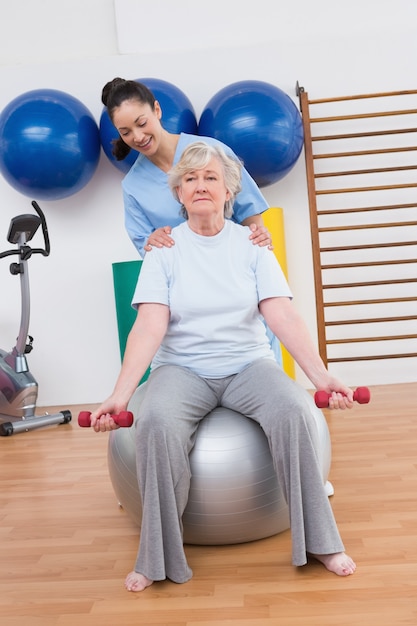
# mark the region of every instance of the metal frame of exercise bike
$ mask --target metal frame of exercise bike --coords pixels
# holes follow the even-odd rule
[[[31,203],[37,214],[23,214],[12,218],[7,238],[10,243],[17,245],[17,249],[9,250],[0,253],[0,258],[18,254],[19,262],[10,263],[10,274],[20,276],[21,296],[21,315],[20,328],[16,344],[10,352],[0,349],[0,436],[6,436],[54,424],[65,424],[71,421],[71,411],[64,410],[54,414],[35,415],[38,390],[38,385],[35,379],[29,371],[26,355],[32,351],[33,338],[29,336],[30,300],[28,265],[28,261],[33,254],[40,254],[47,257],[50,253],[50,245],[46,219],[36,200]],[[44,248],[32,248],[28,243],[33,237],[40,226],[42,231],[44,242]]]

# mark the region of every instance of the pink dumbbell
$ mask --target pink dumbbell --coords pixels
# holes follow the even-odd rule
[[[117,415],[112,415],[113,420],[121,427],[130,427],[133,423],[133,416],[132,412],[128,411],[123,411]],[[91,412],[85,411],[80,411],[78,418],[78,422],[79,426],[84,427],[91,427]]]
[[[365,387],[358,387],[354,392],[353,396],[353,400],[361,404],[365,404],[369,403],[370,399],[370,392],[369,388]],[[327,408],[329,404],[329,400],[330,394],[325,391],[321,390],[316,392],[314,396],[315,402],[318,408]]]

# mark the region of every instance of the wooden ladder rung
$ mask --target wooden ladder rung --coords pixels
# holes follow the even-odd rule
[[[394,172],[415,170],[417,169],[417,165],[410,165],[408,166],[401,166],[386,168],[388,167],[380,168],[373,168],[356,170],[352,170],[329,172],[324,172],[315,174],[315,179],[336,177],[369,174],[391,173]]]
[[[380,111],[372,113],[361,113],[346,115],[330,116],[324,117],[310,118],[310,123],[321,123],[334,122],[354,120],[365,119],[370,119],[384,117],[388,117],[404,115],[410,115],[417,114],[417,109],[406,109],[404,110],[384,111]]]
[[[410,321],[417,320],[417,315],[404,315],[402,316],[392,316],[386,317],[368,318],[346,319],[337,320],[329,321],[325,321],[325,327],[332,327],[346,325],[371,324],[380,323],[388,323],[395,322]]]
[[[390,205],[379,205],[375,206],[355,207],[344,207],[332,209],[317,209],[317,216],[328,215],[337,215],[357,213],[363,213],[377,211],[387,211],[403,209],[415,208],[417,207],[417,203],[402,203],[404,204]]]
[[[330,345],[330,344],[335,345],[341,344],[360,343],[375,342],[397,340],[404,340],[415,339],[417,338],[417,334],[410,335],[396,335],[382,336],[362,337],[349,338],[337,339],[331,340],[327,339],[327,344]]]
[[[376,261],[363,261],[347,263],[343,263],[323,264],[321,267],[322,270],[343,269],[365,267],[372,267],[390,265],[394,265],[413,264],[417,263],[417,259],[412,258],[410,259],[395,259]]]
[[[413,128],[401,129],[390,129],[374,131],[364,131],[353,133],[349,133],[329,135],[320,135],[312,136],[311,139],[312,142],[337,140],[348,139],[352,139],[370,137],[374,137],[387,136],[401,134],[407,134],[417,132],[417,128]]]
[[[390,286],[396,284],[406,284],[413,283],[417,282],[417,277],[413,278],[403,278],[384,280],[378,280],[355,282],[333,283],[323,283],[323,289],[340,289],[365,287],[382,286]]]
[[[371,186],[351,188],[341,188],[321,190],[316,190],[316,195],[326,195],[337,194],[354,193],[358,193],[374,191],[380,191],[395,190],[413,188],[417,187],[417,183],[407,183],[405,184],[386,185],[376,186]]]
[[[403,153],[417,150],[417,146],[409,146],[405,147],[388,148],[380,149],[375,149],[352,151],[347,152],[314,154],[313,157],[314,160],[326,159],[335,158],[343,158],[357,156],[366,156],[384,154]]]
[[[364,300],[337,301],[335,302],[324,302],[324,308],[333,307],[341,307],[366,305],[377,304],[389,304],[409,302],[417,302],[417,296],[406,296],[408,297],[394,298],[368,299]]]
[[[417,352],[412,352],[408,353],[384,354],[373,355],[341,357],[337,358],[327,358],[327,363],[355,362],[358,361],[364,361],[383,360],[388,359],[409,358],[413,358],[417,357]]]
[[[366,244],[357,244],[349,246],[320,247],[320,252],[336,252],[358,250],[369,250],[376,249],[393,248],[413,246],[417,245],[417,241],[413,240],[414,241],[407,241],[389,242]]]
[[[417,221],[404,221],[402,222],[390,222],[366,224],[352,224],[340,226],[320,227],[318,228],[318,232],[322,233],[331,232],[337,232],[355,230],[369,230],[383,228],[406,227],[417,226]]]
[[[366,94],[357,94],[345,96],[339,96],[335,97],[318,99],[314,99],[308,100],[308,104],[312,105],[321,104],[340,102],[346,102],[365,99],[371,99],[391,97],[400,96],[413,95],[417,95],[417,90],[398,90],[400,91],[381,92]],[[304,88],[300,86],[297,86],[298,92],[305,92]]]

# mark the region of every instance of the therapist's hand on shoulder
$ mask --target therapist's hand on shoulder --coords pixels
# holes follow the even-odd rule
[[[268,246],[268,248],[272,250],[273,248],[271,235],[268,230],[264,225],[260,225],[255,223],[250,223],[249,227],[252,232],[249,238],[254,245],[258,245],[262,247]]]
[[[162,248],[163,247],[172,247],[175,243],[171,236],[170,236],[172,229],[170,226],[166,226],[157,229],[151,233],[145,246],[144,247],[145,251],[148,252],[152,250],[152,247]]]

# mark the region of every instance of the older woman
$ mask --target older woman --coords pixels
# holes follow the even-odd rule
[[[134,570],[125,580],[127,590],[141,591],[156,581],[168,578],[178,583],[186,582],[192,575],[185,556],[182,537],[182,515],[187,504],[190,482],[189,456],[199,422],[216,406],[223,406],[242,413],[260,424],[267,437],[279,481],[289,506],[293,547],[292,562],[298,566],[306,564],[308,554],[322,562],[328,570],[342,576],[352,574],[356,568],[352,559],[346,555],[322,481],[321,471],[314,450],[315,426],[306,398],[307,392],[287,376],[276,363],[265,333],[262,316],[305,372],[315,387],[329,392],[331,408],[351,408],[353,391],[328,373],[291,301],[291,292],[273,253],[265,247],[254,246],[248,241],[247,230],[226,219],[240,186],[240,164],[217,147],[198,142],[188,147],[170,174],[170,186],[182,204],[187,220],[172,230],[175,247],[156,249],[145,258],[133,301],[138,308],[137,318],[129,336],[121,371],[112,394],[91,417],[96,432],[117,428],[110,415],[125,409],[150,361],[152,365],[145,396],[137,416],[137,472],[143,507],[140,543]]]

